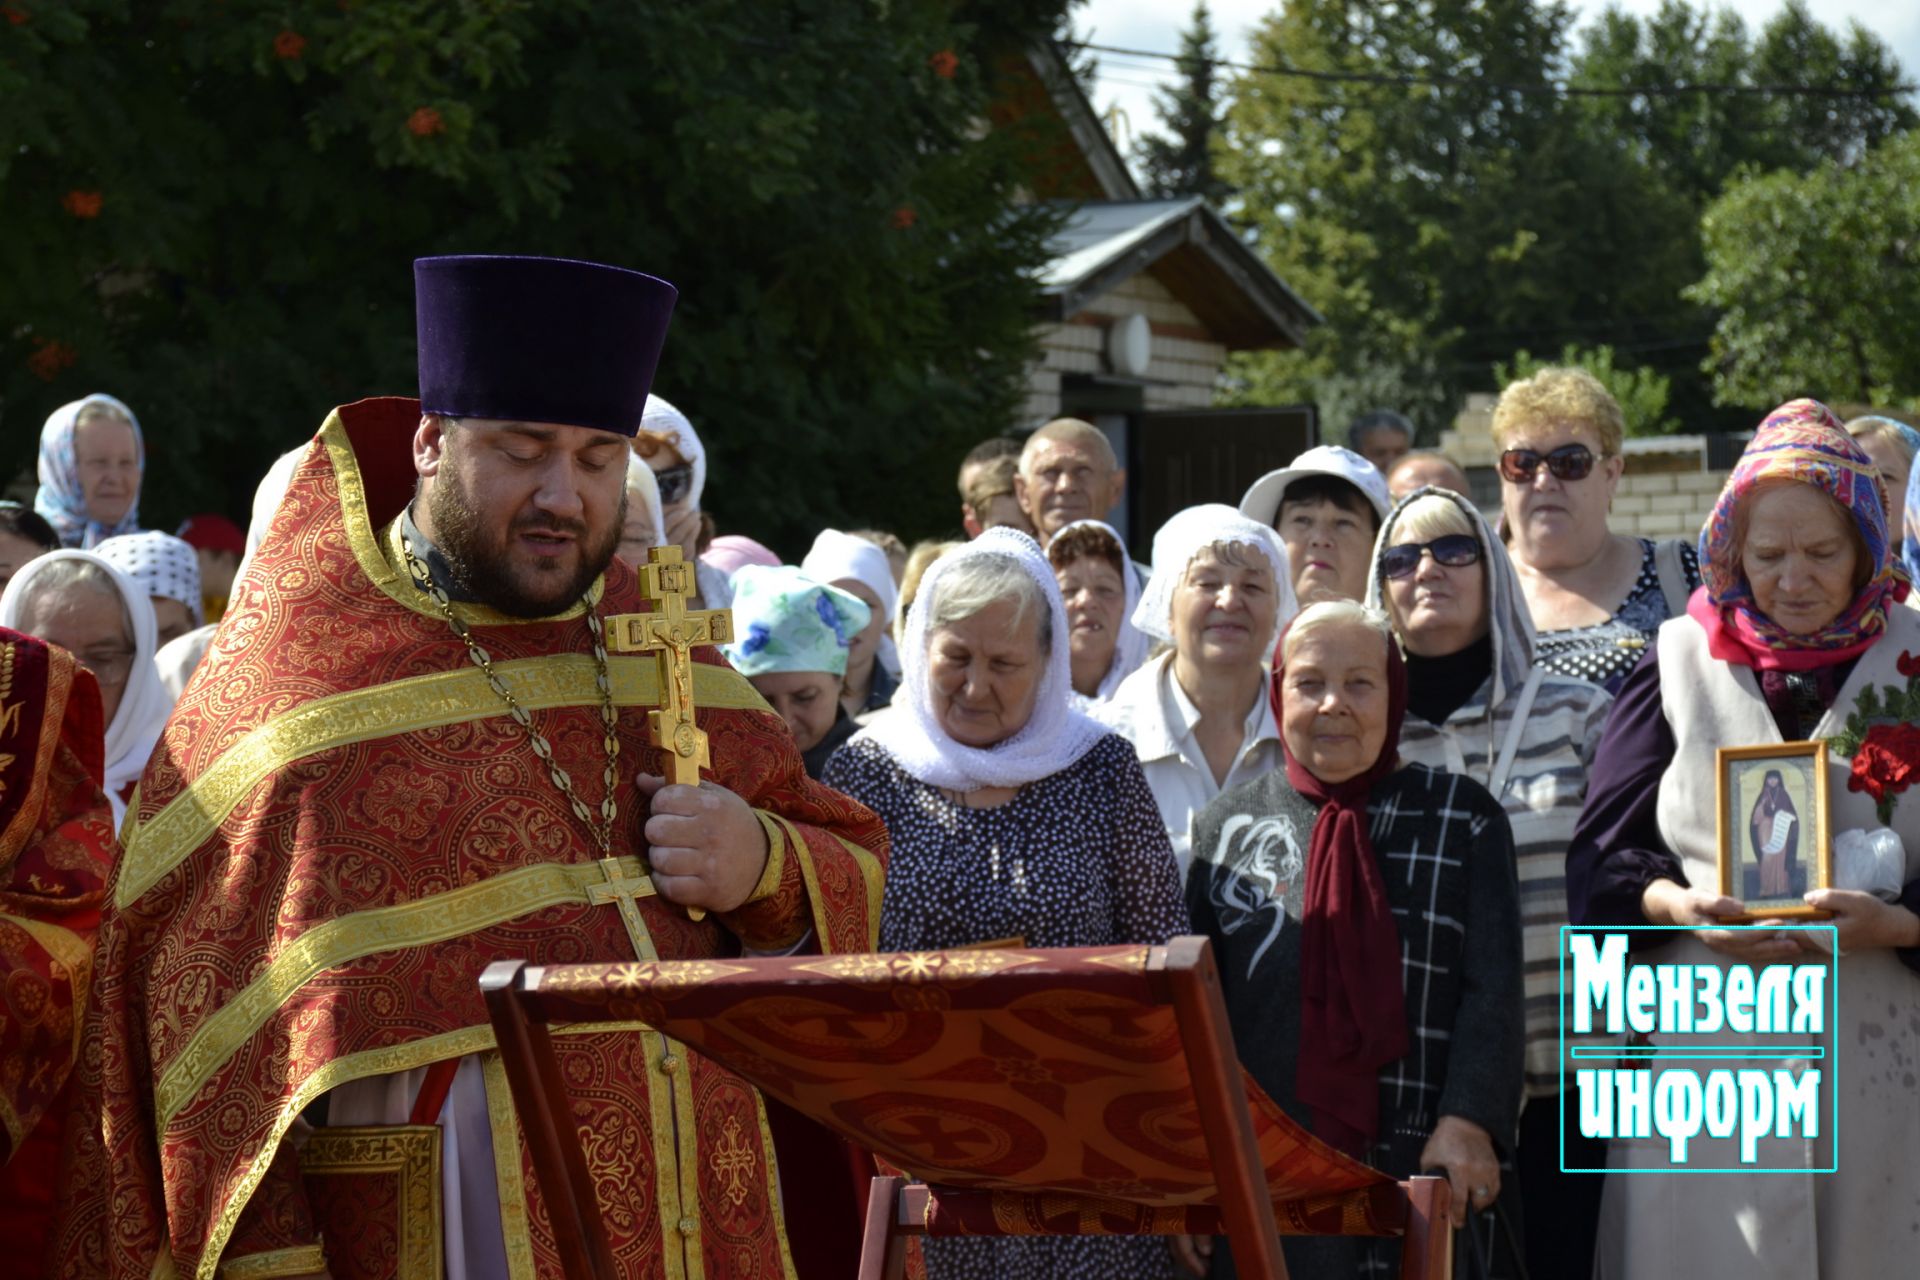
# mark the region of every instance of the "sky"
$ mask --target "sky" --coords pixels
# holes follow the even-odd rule
[[[1089,0],[1072,11],[1075,31],[1090,42],[1142,50],[1178,52],[1180,31],[1190,18],[1193,0]],[[1124,152],[1131,153],[1129,135],[1155,126],[1152,88],[1175,74],[1170,63],[1098,53],[1100,77],[1094,103],[1104,117],[1117,110],[1109,124]],[[1910,78],[1920,77],[1920,4],[1908,0],[1808,0],[1813,17],[1833,30],[1846,31],[1850,19],[1857,19],[1890,46]],[[1248,60],[1247,32],[1263,17],[1279,7],[1281,0],[1208,0],[1222,58],[1231,61]],[[1781,0],[1716,0],[1715,8],[1732,8],[1755,32],[1782,7]],[[1618,7],[1637,14],[1657,11],[1661,0],[1611,0]],[[1607,0],[1574,0],[1583,22],[1607,8]]]

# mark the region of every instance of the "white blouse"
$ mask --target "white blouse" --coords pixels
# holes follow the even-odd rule
[[[1169,834],[1183,877],[1191,860],[1191,828],[1193,816],[1224,791],[1282,766],[1284,760],[1277,723],[1263,685],[1245,719],[1242,741],[1223,785],[1217,784],[1194,731],[1202,715],[1173,674],[1171,650],[1146,663],[1119,686],[1111,700],[1094,709],[1095,717],[1132,743]]]

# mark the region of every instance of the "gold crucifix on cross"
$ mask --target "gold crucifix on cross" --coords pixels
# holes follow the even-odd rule
[[[608,857],[600,860],[599,865],[606,881],[587,886],[588,901],[594,905],[616,904],[638,959],[642,961],[653,961],[659,959],[638,907],[639,898],[654,896],[656,892],[650,877],[644,873],[630,876],[618,857]]]
[[[701,767],[710,765],[708,737],[696,724],[691,649],[697,645],[729,643],[732,639],[732,614],[728,609],[689,611],[685,605],[696,583],[692,565],[684,563],[680,546],[651,547],[647,563],[639,568],[641,592],[656,607],[653,612],[609,616],[608,649],[616,653],[654,653],[661,692],[661,706],[649,712],[648,723],[654,742],[665,757],[665,778],[668,783],[699,786]],[[700,921],[706,913],[696,908],[688,910],[691,918]]]

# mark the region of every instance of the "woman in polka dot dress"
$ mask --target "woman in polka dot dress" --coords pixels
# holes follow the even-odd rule
[[[1620,452],[1625,422],[1617,402],[1596,379],[1581,369],[1549,368],[1504,389],[1492,423],[1502,481],[1503,529],[1538,634],[1537,663],[1550,673],[1585,679],[1614,692],[1645,652],[1662,621],[1684,610],[1687,595],[1701,583],[1697,554],[1689,540],[1655,541],[1610,532],[1607,515],[1625,464]]]
[[[874,809],[887,823],[892,847],[880,931],[883,950],[937,949],[1006,939],[1037,948],[1160,942],[1187,931],[1188,919],[1170,840],[1131,746],[1072,707],[1065,610],[1050,566],[1030,537],[997,528],[934,564],[912,608],[902,649],[903,685],[891,709],[833,755],[822,780]],[[929,1280],[1167,1280],[1177,1274],[1164,1239],[1128,1237],[1010,1237],[928,1240],[925,1249]]]

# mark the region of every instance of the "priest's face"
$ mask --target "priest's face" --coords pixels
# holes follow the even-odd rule
[[[415,440],[416,468],[425,479],[423,532],[433,541],[468,594],[502,612],[516,617],[541,617],[562,611],[580,599],[613,557],[624,521],[627,438],[611,432],[573,426],[467,418],[454,422],[432,415],[424,419]]]

